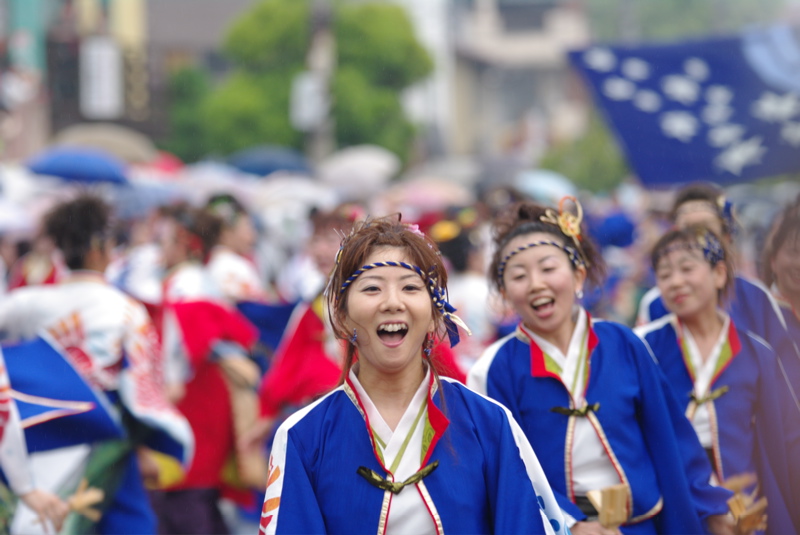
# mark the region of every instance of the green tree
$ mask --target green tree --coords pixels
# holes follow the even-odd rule
[[[273,143],[302,148],[303,135],[292,128],[289,118],[289,102],[293,77],[303,70],[310,37],[309,0],[261,0],[231,25],[223,44],[223,51],[234,64],[234,71],[203,103],[201,115],[215,150],[226,153],[258,144]],[[400,101],[400,91],[430,74],[433,61],[414,35],[413,28],[404,9],[396,5],[365,2],[340,2],[335,4],[334,24],[337,52],[337,70],[331,85],[333,112],[336,124],[337,145],[342,146],[369,142],[383,146],[403,157],[407,155],[414,136],[414,128],[405,116]]]
[[[596,40],[613,42],[621,39],[638,40],[667,40],[676,38],[736,32],[746,25],[774,21],[780,16],[780,11],[787,4],[786,0],[593,0],[585,0],[589,23]]]
[[[553,170],[569,178],[580,188],[595,192],[605,192],[613,190],[630,172],[615,140],[601,119],[596,115],[592,115],[586,132],[575,141],[554,146],[545,155],[539,164],[541,168]]]
[[[204,125],[204,121],[200,109],[210,90],[209,79],[202,70],[195,68],[184,68],[172,74],[169,79],[168,86],[170,133],[169,137],[162,143],[164,149],[176,155],[185,161],[195,161],[208,153],[210,146]]]

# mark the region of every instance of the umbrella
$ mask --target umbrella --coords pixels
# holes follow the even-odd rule
[[[144,179],[140,179],[113,188],[110,194],[110,202],[116,217],[122,220],[128,220],[142,218],[146,216],[153,210],[159,207],[168,205],[184,199],[185,196],[177,185],[173,183]]]
[[[399,171],[401,164],[400,159],[392,152],[384,148],[373,145],[361,145],[346,148],[330,156],[319,165],[318,176],[322,182],[333,187],[346,199],[366,199],[382,191],[391,178]]]
[[[55,147],[48,149],[36,156],[27,163],[27,168],[35,174],[55,176],[71,182],[93,183],[106,182],[123,184],[128,182],[124,163],[116,157],[98,149],[71,147]]]
[[[276,171],[290,171],[299,173],[310,174],[310,165],[302,154],[291,148],[273,145],[259,145],[235,153],[228,158],[228,163],[239,170],[247,173],[262,176],[266,176]]]
[[[405,219],[412,220],[423,213],[440,211],[451,206],[466,206],[475,202],[475,198],[470,188],[457,182],[436,177],[418,177],[413,179],[403,181],[391,187],[379,198],[377,203],[374,207],[378,212],[387,213],[398,211],[402,213]]]
[[[82,123],[63,129],[53,139],[53,146],[65,146],[101,149],[128,163],[148,163],[158,158],[158,151],[150,139],[142,133],[127,127],[110,123]]]
[[[561,198],[565,196],[574,196],[578,190],[571,181],[562,175],[553,171],[545,169],[538,169],[536,170],[527,170],[518,174],[513,182],[513,186],[519,191],[534,200],[554,205],[558,203]]]

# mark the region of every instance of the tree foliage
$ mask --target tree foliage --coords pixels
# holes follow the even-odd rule
[[[580,188],[595,192],[606,192],[615,188],[631,173],[615,140],[603,122],[597,115],[592,115],[586,133],[574,141],[554,146],[545,155],[539,165],[541,168],[553,170],[569,178]]]
[[[262,0],[244,13],[229,27],[222,49],[234,66],[230,75],[194,109],[214,151],[225,154],[254,145],[269,143],[301,148],[304,135],[292,128],[289,115],[291,87],[294,76],[304,70],[311,32],[309,0]],[[337,69],[331,84],[332,111],[336,124],[337,144],[341,147],[362,143],[376,143],[405,158],[413,141],[414,128],[405,116],[400,99],[402,90],[427,76],[432,70],[432,59],[415,37],[412,25],[404,9],[395,5],[376,2],[344,2],[335,3],[333,27],[336,41]]]
[[[747,25],[773,21],[778,18],[781,8],[786,4],[784,0],[596,0],[586,2],[588,18],[593,33],[597,41],[642,40],[667,40],[677,38],[736,32]]]
[[[210,143],[204,127],[204,120],[200,109],[210,90],[210,84],[207,76],[202,70],[195,68],[184,68],[172,74],[168,82],[169,116],[171,127],[170,135],[162,144],[164,149],[176,155],[185,161],[193,161],[201,158],[207,154],[210,149]]]

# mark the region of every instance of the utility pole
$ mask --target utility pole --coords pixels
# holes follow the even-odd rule
[[[312,0],[311,13],[311,42],[307,58],[307,64],[310,75],[315,80],[321,94],[323,112],[316,125],[307,132],[307,156],[316,164],[335,151],[335,124],[332,114],[331,84],[336,65],[336,45],[333,27],[333,13],[332,0]]]

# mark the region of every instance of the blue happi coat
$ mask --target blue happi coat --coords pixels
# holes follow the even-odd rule
[[[541,533],[568,534],[564,519],[537,463],[531,467],[530,459],[535,457],[521,431],[503,407],[448,379],[442,379],[440,390],[431,380],[427,403],[428,418],[433,434],[422,467],[438,461],[438,467],[418,483],[401,492],[419,492],[437,533]],[[394,495],[371,484],[357,472],[362,466],[388,479],[393,478],[377,453],[365,420],[366,412],[349,378],[344,384],[323,398],[291,416],[277,431],[270,458],[270,474],[261,518],[261,533],[384,533],[391,520],[391,501]],[[446,401],[446,414],[440,410],[443,393]],[[542,479],[535,483],[532,474],[538,470]]]
[[[581,415],[567,415],[551,410],[556,407],[573,408],[569,392],[559,378],[548,373],[543,353],[520,328],[491,346],[472,369],[468,381],[469,386],[499,401],[509,408],[533,446],[562,509],[577,521],[587,518],[576,505],[571,474],[571,448],[575,418],[590,418],[622,483],[628,484],[628,524],[622,527],[623,532],[684,534],[705,532],[704,519],[709,515],[727,513],[726,501],[731,495],[728,491],[709,486],[711,467],[693,429],[665,384],[665,380],[643,342],[627,327],[611,322],[592,320],[589,336],[588,379],[584,398],[589,406],[599,402],[597,410]]]
[[[701,403],[707,404],[711,416],[712,451],[717,478],[721,481],[737,475],[749,473],[756,474],[761,494],[768,498],[768,534],[796,533],[800,526],[795,527],[790,513],[800,506],[794,496],[791,482],[792,468],[797,469],[797,462],[790,464],[788,456],[789,431],[798,426],[794,410],[787,411],[787,392],[782,381],[778,379],[779,370],[774,352],[765,342],[751,333],[742,331],[731,320],[728,335],[729,358],[722,357],[709,387],[709,392],[716,393]],[[636,332],[649,344],[684,410],[691,404],[694,385],[690,363],[681,342],[682,327],[675,315],[670,314],[657,321],[638,328]]]
[[[800,415],[800,343],[796,334],[793,339],[779,305],[764,285],[758,281],[736,275],[731,297],[726,304],[726,311],[738,328],[751,332],[766,341],[773,349],[778,359],[779,375],[795,393],[794,405]],[[637,324],[642,325],[658,319],[670,313],[665,306],[658,287],[654,287],[645,294],[640,303]]]

